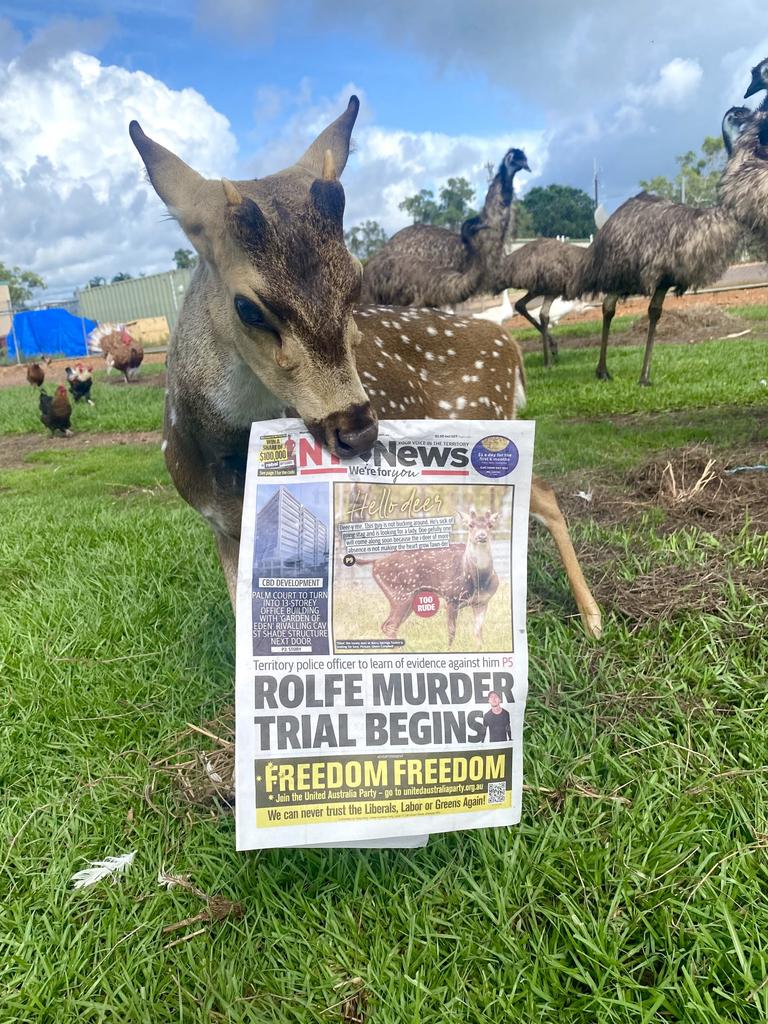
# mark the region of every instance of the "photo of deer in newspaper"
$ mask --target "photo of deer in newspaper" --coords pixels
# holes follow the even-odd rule
[[[333,603],[334,648],[337,653],[348,651],[431,653],[441,651],[464,652],[513,650],[510,566],[514,488],[506,486],[396,485],[354,482],[334,484],[334,570]]]

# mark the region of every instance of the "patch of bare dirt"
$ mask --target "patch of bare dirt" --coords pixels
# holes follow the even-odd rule
[[[723,338],[736,335],[745,336],[751,332],[751,324],[715,305],[709,304],[699,304],[694,308],[664,309],[663,314],[657,325],[654,341],[664,343],[690,343]],[[626,344],[645,344],[648,328],[648,316],[641,317],[628,331],[622,333],[622,341]]]
[[[729,566],[724,558],[710,557],[705,565],[660,564],[649,572],[628,580],[615,575],[616,562],[612,559],[607,562],[598,555],[594,562],[592,553],[580,554],[581,564],[589,578],[593,594],[601,608],[612,610],[635,622],[670,620],[682,613],[695,611],[715,614],[722,608],[725,587],[732,586],[743,588],[756,596],[768,596],[768,568],[736,568]]]
[[[76,434],[71,437],[48,437],[38,434],[7,436],[0,437],[0,468],[9,469],[25,468],[27,458],[36,452],[58,451],[65,452],[82,451],[105,446],[137,444],[155,445],[160,446],[163,434],[159,431],[131,432],[116,432],[87,433]]]
[[[577,482],[584,477],[583,471],[565,478],[558,484],[558,494],[562,508],[571,519],[582,520],[590,518],[603,525],[618,525],[636,520],[649,511],[664,510],[664,532],[694,525],[719,535],[741,529],[747,519],[755,531],[768,530],[768,443],[761,441],[728,451],[722,451],[707,445],[695,445],[659,455],[621,476],[600,475],[585,493]]]
[[[652,528],[663,534],[690,527],[700,528],[717,537],[721,545],[708,552],[703,564],[679,564],[666,560],[637,575],[622,570],[623,550],[608,544],[581,544],[579,558],[597,602],[605,609],[616,611],[632,621],[667,620],[687,611],[716,612],[721,608],[727,586],[743,588],[760,600],[768,596],[768,567],[736,566],[728,559],[745,524],[754,532],[768,531],[768,445],[759,443],[724,453],[704,444],[675,450],[647,461],[620,477],[606,477],[585,493],[560,485],[561,504],[573,522],[592,519],[603,526],[635,525],[644,514],[663,512],[663,521]]]

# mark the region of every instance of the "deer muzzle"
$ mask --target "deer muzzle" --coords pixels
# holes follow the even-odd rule
[[[378,436],[378,421],[368,401],[332,414],[319,421],[307,422],[307,427],[316,439],[320,441],[334,454],[342,458],[350,458],[371,450]]]

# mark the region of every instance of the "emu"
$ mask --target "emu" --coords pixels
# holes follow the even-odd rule
[[[735,255],[743,234],[741,226],[733,216],[720,206],[699,209],[643,192],[624,203],[608,218],[585,255],[574,284],[575,292],[580,295],[604,293],[601,345],[596,375],[601,380],[611,380],[607,367],[608,337],[618,298],[641,294],[652,297],[648,309],[648,328],[644,358],[639,385],[650,386],[650,371],[655,332],[667,291],[673,288],[678,297],[690,288],[703,287],[719,279]]]
[[[379,417],[404,415],[413,418],[514,418],[526,392],[524,368],[519,348],[492,324],[422,310],[358,306],[362,269],[345,247],[343,231],[344,191],[337,175],[344,169],[359,102],[352,96],[346,110],[322,132],[293,166],[258,180],[208,180],[132,123],[129,129],[153,186],[201,256],[169,343],[163,450],[168,471],[180,495],[204,517],[214,533],[233,608],[235,604],[245,470],[252,421],[288,415],[300,417],[316,440],[343,459],[370,451],[377,438]],[[584,578],[553,490],[536,478],[531,487],[531,513],[550,530],[565,567],[586,631],[594,637],[601,634],[601,614]]]
[[[730,157],[720,181],[720,203],[744,228],[764,242],[768,242],[768,110],[754,113],[746,121],[740,124],[738,133],[730,135]],[[731,108],[724,117],[724,133],[726,129],[726,118],[731,125],[734,119],[732,110],[740,108]]]
[[[514,309],[537,329],[542,337],[545,366],[549,368],[558,357],[557,343],[549,330],[549,312],[554,300],[561,296],[568,300],[578,298],[575,283],[587,251],[580,247],[551,238],[541,238],[526,244],[504,259],[499,276],[504,288],[524,289],[526,294],[515,302]],[[539,296],[543,297],[538,322],[527,310],[528,303]]]
[[[508,151],[489,187],[481,214],[463,222],[460,235],[446,229],[422,224],[412,225],[397,232],[364,267],[362,301],[377,303],[426,307],[452,306],[478,293],[490,290],[488,285],[502,257],[505,241],[516,234],[516,213],[514,207],[514,178],[519,170],[530,170],[524,151],[513,148]]]

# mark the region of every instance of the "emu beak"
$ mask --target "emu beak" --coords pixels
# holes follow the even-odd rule
[[[527,161],[527,160],[521,165],[521,169],[528,171],[530,174],[531,170]]]
[[[749,87],[745,93],[743,98],[747,98],[755,93],[760,91],[766,87],[759,75],[755,72],[753,72],[752,81]]]

